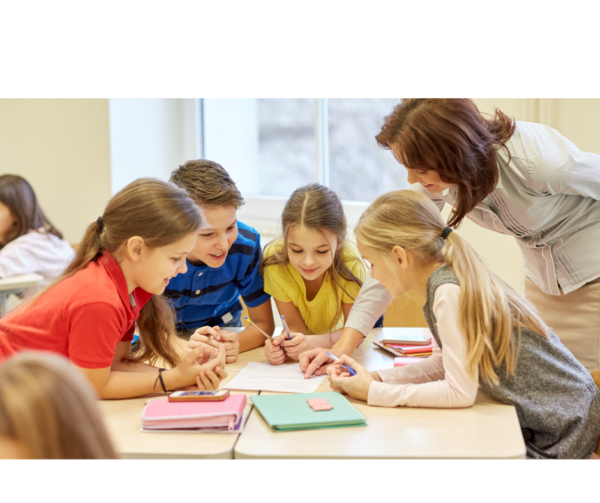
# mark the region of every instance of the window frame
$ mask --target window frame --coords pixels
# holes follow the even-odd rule
[[[246,203],[238,211],[238,218],[256,229],[260,233],[267,236],[277,236],[280,231],[280,217],[283,211],[287,197],[281,196],[245,192],[241,186],[242,195]],[[328,98],[314,98],[315,110],[315,134],[316,166],[314,182],[330,187],[329,145]],[[342,200],[348,227],[348,238],[353,240],[353,232],[361,215],[371,202]],[[200,142],[199,149],[202,158],[205,158],[206,127],[204,98],[199,98],[197,107],[199,120],[199,132]]]

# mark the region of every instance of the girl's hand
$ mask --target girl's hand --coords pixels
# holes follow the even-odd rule
[[[238,357],[240,345],[238,339],[238,333],[232,332],[226,330],[222,330],[219,332],[220,336],[220,340],[223,344],[225,348],[226,363],[231,363],[236,361]]]
[[[279,343],[275,344],[267,339],[264,346],[264,353],[268,362],[274,365],[279,365],[284,363],[286,357],[285,353],[279,344]]]
[[[368,393],[370,385],[374,380],[373,376],[363,367],[354,360],[346,355],[342,355],[337,362],[327,368],[331,383],[331,388],[335,391],[346,393],[352,397],[360,400],[367,401],[368,397]],[[342,367],[342,363],[356,370],[356,376],[350,376],[347,370]]]
[[[175,377],[175,387],[186,386],[194,384],[202,371],[212,370],[217,367],[224,368],[225,358],[225,351],[224,347],[221,343],[215,356],[215,350],[212,348],[207,348],[206,344],[202,344],[188,352],[179,365],[172,370]],[[214,356],[211,360],[211,351]]]
[[[199,343],[207,344],[216,348],[218,347],[218,342],[221,338],[220,328],[219,326],[211,327],[205,326],[196,330],[194,334],[192,334],[188,343],[188,350],[194,349],[199,346]]]
[[[299,359],[300,353],[307,351],[311,349],[310,340],[308,337],[301,333],[290,333],[291,339],[290,341],[285,335],[280,344],[280,345],[288,356],[292,359],[298,361]]]
[[[199,390],[217,390],[221,381],[227,377],[227,372],[218,364],[214,369],[214,371],[209,369],[203,370],[196,376],[196,380],[197,386]]]

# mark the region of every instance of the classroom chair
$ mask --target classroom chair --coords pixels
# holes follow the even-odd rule
[[[595,383],[598,387],[600,390],[600,369],[592,372],[591,373]],[[594,453],[598,456],[600,456],[600,439],[599,439],[596,447]]]

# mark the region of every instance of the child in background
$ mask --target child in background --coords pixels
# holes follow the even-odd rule
[[[167,301],[161,296],[171,277],[186,271],[185,257],[193,248],[202,220],[199,210],[183,190],[168,183],[152,179],[138,179],[112,197],[102,217],[89,226],[73,260],[65,272],[46,289],[15,311],[0,319],[0,358],[27,349],[51,351],[68,357],[92,383],[100,397],[110,399],[135,397],[162,390],[166,391],[197,384],[200,389],[215,389],[224,375],[224,348],[213,341],[208,342],[217,348],[217,358],[207,363],[214,349],[202,344],[182,358],[172,343],[176,339],[173,313]],[[131,342],[136,322],[139,328],[141,345],[139,352],[131,357]],[[164,371],[142,362],[155,362],[159,357],[173,368]]]
[[[34,191],[28,182],[19,175],[0,175],[0,278],[6,278],[16,275],[35,273],[42,275],[48,281],[59,275],[74,257],[75,253],[72,247],[62,239],[62,235],[47,218],[38,203]]]
[[[81,373],[74,369],[64,357],[58,355],[29,352],[10,358],[0,365],[0,459],[113,459],[117,457],[97,404],[95,392]]]
[[[236,361],[239,353],[247,351],[263,344],[265,337],[254,327],[250,325],[238,333],[227,331],[226,327],[241,327],[242,304],[239,299],[241,295],[248,309],[249,318],[270,335],[275,330],[270,298],[263,289],[263,281],[258,269],[262,256],[259,232],[237,220],[237,210],[244,202],[241,194],[225,169],[217,163],[206,160],[194,160],[186,163],[172,173],[170,181],[185,190],[203,212],[204,223],[198,233],[196,244],[187,258],[187,272],[172,279],[164,292],[176,309],[178,321],[177,329],[181,338],[191,340],[189,348],[193,348],[197,342],[207,342],[209,335],[225,344],[227,363]]]
[[[468,243],[445,224],[436,206],[424,195],[411,191],[396,191],[380,196],[362,215],[356,230],[359,250],[364,258],[371,263],[371,274],[396,298],[410,289],[428,298],[423,309],[435,342],[433,356],[410,365],[370,373],[345,354],[328,370],[333,389],[378,406],[404,406],[449,408],[472,406],[479,386],[500,402],[515,406],[525,441],[528,458],[590,458],[600,434],[600,393],[591,376],[545,324],[529,302],[489,271]],[[341,368],[341,363],[351,366],[358,373],[353,378]]]
[[[273,296],[280,314],[284,315],[293,337],[288,341],[283,333],[275,338],[274,342],[266,341],[264,351],[268,361],[275,365],[283,363],[286,356],[297,360],[301,352],[317,347],[331,348],[338,338],[367,272],[366,268],[356,248],[346,240],[347,226],[342,204],[335,192],[319,184],[309,184],[294,191],[285,206],[282,216],[283,238],[270,243],[266,248],[261,268],[265,279],[265,291]]]

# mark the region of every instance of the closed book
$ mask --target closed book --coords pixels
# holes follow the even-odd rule
[[[421,327],[388,327],[383,329],[382,334],[381,341],[386,344],[398,344],[402,345],[406,344],[413,345],[428,345],[431,343],[432,337],[431,331],[427,328]]]
[[[274,431],[283,431],[324,428],[352,426],[366,426],[366,418],[342,395],[335,392],[319,392],[314,393],[275,395],[265,395],[251,396],[252,401],[263,418]],[[315,411],[309,405],[307,400],[316,398],[324,398],[333,408],[329,410]]]
[[[411,353],[406,353],[397,345],[384,344],[381,340],[372,341],[375,345],[396,357],[405,356],[420,356],[431,355],[433,349],[427,349],[433,345],[427,346],[414,346],[415,348],[419,348],[417,352]]]
[[[396,357],[394,361],[394,367],[403,366],[417,362],[425,359],[425,357]]]
[[[387,344],[390,346],[405,354],[421,353],[428,352],[433,352],[433,340],[430,344],[426,345],[418,345],[396,344]]]
[[[142,413],[142,427],[146,430],[203,429],[220,429],[232,431],[239,422],[246,404],[246,394],[235,394],[221,401],[201,401],[179,402],[169,402],[167,398],[149,401]]]

